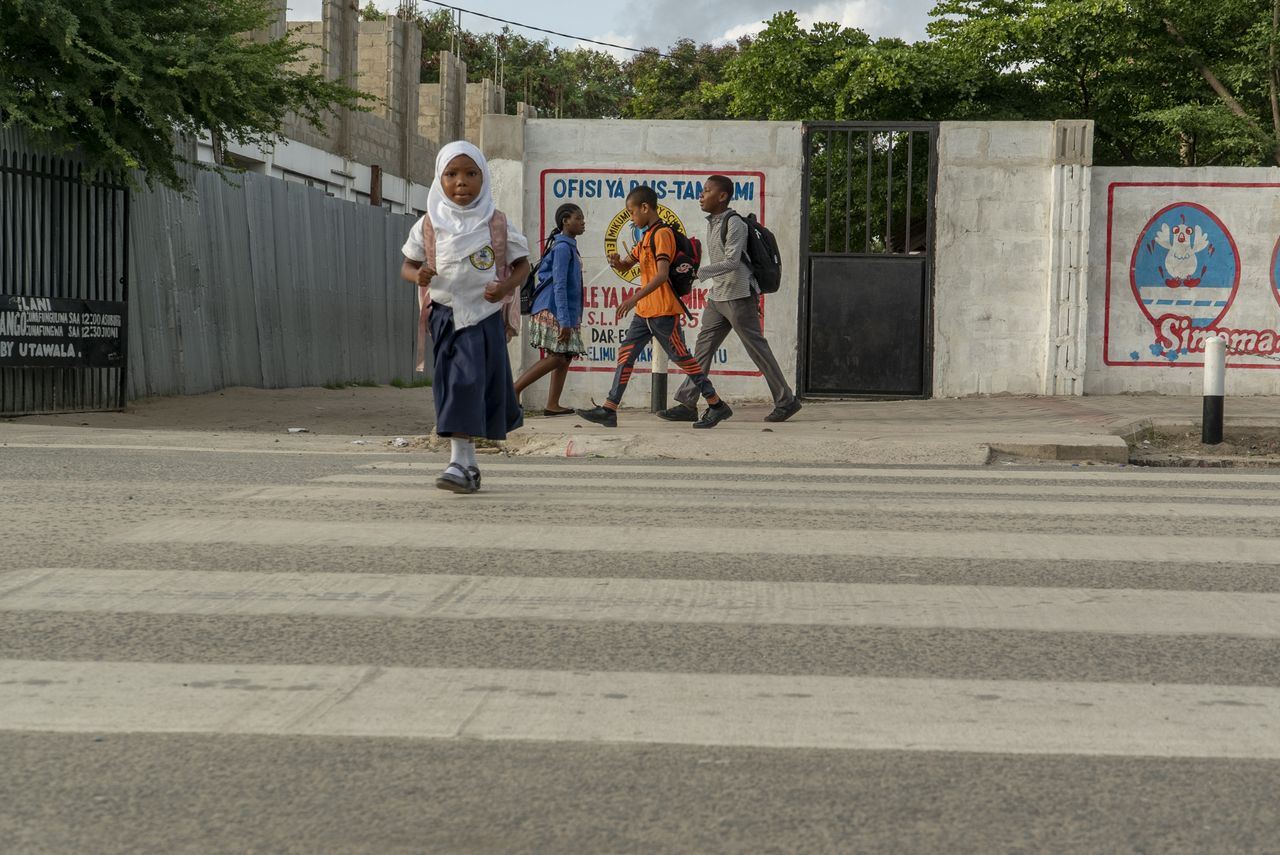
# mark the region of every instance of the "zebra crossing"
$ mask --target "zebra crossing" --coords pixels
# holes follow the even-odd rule
[[[87,627],[146,625],[155,635],[153,656],[138,655],[139,642],[108,638],[98,655],[59,655],[75,645],[31,640],[0,662],[0,733],[256,736],[564,746],[679,746],[726,749],[1000,756],[1280,761],[1280,540],[1272,531],[1280,509],[1280,475],[1267,472],[1206,473],[1104,468],[900,469],[491,460],[482,494],[461,498],[433,489],[434,460],[334,456],[302,480],[245,469],[231,483],[192,485],[190,502],[157,501],[121,514],[118,524],[54,566],[0,564],[0,623],[35,616],[71,636]],[[779,647],[776,659],[709,670],[701,646],[717,630]],[[430,639],[411,664],[378,652],[378,639],[406,628]],[[234,638],[255,625],[289,626],[296,647],[260,648]],[[82,484],[33,484],[32,520]],[[920,659],[926,637],[971,663],[959,674]],[[324,653],[354,627],[371,643],[364,661]],[[178,621],[199,619],[205,646],[177,643]],[[582,665],[625,636],[628,652],[599,669]],[[1208,665],[1151,656],[1164,647],[1206,656]],[[1034,652],[1035,662],[1001,663],[1007,642]],[[520,648],[542,628],[550,639],[536,655]],[[445,654],[443,639],[465,637],[474,649]],[[119,551],[116,560],[94,564],[94,546]],[[409,556],[413,571],[381,564],[390,555]],[[719,641],[715,662],[730,658],[732,642]],[[331,556],[320,568],[297,556]]]

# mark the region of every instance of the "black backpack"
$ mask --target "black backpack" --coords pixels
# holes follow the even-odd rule
[[[781,279],[781,262],[777,239],[771,231],[759,223],[754,212],[745,217],[732,211],[732,215],[743,218],[748,230],[748,237],[743,259],[750,269],[759,289],[762,294],[776,293],[780,289]],[[726,216],[722,221],[720,240],[723,247],[727,237],[727,233],[730,216]]]
[[[673,232],[676,248],[675,256],[669,263],[668,281],[677,299],[691,294],[700,264],[702,253],[701,243],[698,239],[687,236],[679,229],[668,223],[660,221],[657,225],[651,227],[646,236],[653,235],[661,228],[669,228]]]
[[[537,263],[532,266],[526,280],[520,288],[520,312],[524,315],[531,314],[533,305],[538,294],[551,281],[549,275],[541,281],[538,274],[543,262],[553,246],[555,236],[549,236],[544,244],[542,254]]]

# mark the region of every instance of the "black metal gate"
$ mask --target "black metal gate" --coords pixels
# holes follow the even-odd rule
[[[123,409],[127,394],[127,278],[128,190],[120,180],[110,177],[88,178],[76,158],[54,156],[36,149],[14,130],[0,131],[0,415]]]
[[[804,130],[805,164],[803,185],[800,341],[800,388],[805,396],[928,398],[931,389],[932,285],[938,125],[931,123],[806,123]]]

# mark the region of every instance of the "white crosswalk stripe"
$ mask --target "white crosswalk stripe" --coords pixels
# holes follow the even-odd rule
[[[457,521],[416,523],[303,521],[284,519],[207,518],[162,520],[141,525],[113,541],[134,544],[247,544],[270,546],[396,547],[429,550],[463,543],[512,552],[555,549],[567,543],[582,550],[627,554],[698,553],[795,556],[884,556],[900,558],[953,558],[1127,561],[1135,549],[1151,560],[1167,562],[1215,562],[1228,555],[1239,561],[1280,565],[1280,543],[1266,538],[1075,535],[975,532],[904,532],[889,530],[775,529],[765,528],[704,530],[686,543],[670,539],[626,539],[610,526],[479,523]]]
[[[1019,516],[1110,516],[1125,515],[1167,518],[1280,519],[1280,492],[1273,496],[1278,504],[1259,504],[1243,498],[1218,501],[1212,504],[1151,502],[1142,504],[1107,501],[1037,501],[1011,504],[1007,499],[986,499],[967,495],[950,498],[935,498],[936,490],[928,494],[879,496],[873,491],[851,498],[833,496],[825,500],[823,510],[838,506],[850,509],[871,509],[883,512],[950,514],[977,513]],[[436,490],[431,482],[396,487],[394,479],[361,486],[344,487],[323,485],[255,487],[228,494],[228,499],[250,502],[350,502],[367,501],[420,504],[452,502],[451,496]],[[558,507],[600,507],[601,499],[594,491],[587,495],[566,495],[542,481],[538,489],[507,490],[484,497],[487,506],[554,505]],[[683,491],[680,498],[681,507],[749,508],[760,506],[760,500]],[[627,498],[628,507],[663,508],[672,505],[669,495],[643,494]],[[809,498],[770,496],[769,506],[811,510],[815,504]]]
[[[105,540],[159,557],[132,567],[24,566],[0,571],[0,614],[201,616],[208,618],[302,616],[326,620],[482,622],[585,623],[596,625],[882,628],[934,631],[1218,639],[1280,640],[1280,593],[1253,590],[957,584],[794,581],[782,561],[853,559],[1084,562],[1123,566],[1137,558],[1168,571],[1246,563],[1271,574],[1280,562],[1280,540],[1263,533],[1236,535],[1229,526],[1242,519],[1263,526],[1280,516],[1280,476],[1270,473],[1217,474],[1123,470],[885,469],[486,462],[486,491],[465,499],[433,490],[434,463],[388,460],[351,466],[347,461],[301,484],[259,484],[222,489],[199,509],[156,510]],[[385,665],[47,660],[27,657],[0,661],[0,731],[273,734],[828,749],[1280,759],[1280,686],[1240,685],[770,674],[692,674],[675,671],[406,667]],[[424,562],[422,573],[274,571],[271,562],[299,547],[345,550],[406,549],[432,554],[471,546],[511,556],[512,564],[478,574],[450,573]],[[594,555],[639,565],[679,556],[736,556],[774,569],[756,579],[650,578],[641,573],[532,576],[511,569],[531,551]],[[1078,517],[1123,518],[1143,533],[1051,532],[968,528],[955,520],[975,514],[1030,521]],[[697,528],[697,510],[759,508],[763,504],[798,512],[790,525]],[[803,516],[855,511],[879,516],[870,527],[815,525]],[[219,565],[221,547],[261,551],[260,568],[230,570]],[[178,546],[206,549],[199,569],[165,567],[164,555]],[[586,509],[634,513],[634,526],[590,523]],[[545,523],[504,522],[503,515],[533,504],[547,511]],[[925,531],[894,528],[898,514],[931,515],[938,525]],[[670,536],[674,525],[697,536]]]
[[[0,610],[101,611],[170,614],[295,614],[456,619],[517,619],[770,625],[895,626],[1073,632],[1228,635],[1280,638],[1280,594],[1023,587],[660,580],[648,579],[416,576],[326,573],[282,574],[205,571],[114,571],[108,574],[82,569],[42,569],[0,575]]]
[[[34,687],[0,695],[0,720],[7,729],[241,733],[684,744],[762,747],[961,751],[1134,756],[1280,758],[1280,742],[1273,738],[1280,688],[925,680],[753,675],[746,676],[338,667],[15,662],[4,663],[12,680]]]

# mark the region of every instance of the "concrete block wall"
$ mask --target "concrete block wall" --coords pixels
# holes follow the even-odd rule
[[[1056,136],[1054,122],[1027,123],[943,123],[940,133],[936,221],[934,395],[942,398],[986,394],[1041,394],[1045,387],[1049,329],[1046,294],[1050,274],[1053,240],[1051,235]]]
[[[303,42],[306,46],[294,68],[299,71],[304,71],[313,66],[325,67],[324,34],[324,26],[322,22],[302,22],[298,23],[288,23],[288,27],[299,41]]]
[[[341,110],[326,117],[319,131],[293,115],[285,123],[285,137],[369,165],[379,165],[388,176],[422,184],[431,183],[436,142],[419,134],[419,91],[418,80],[421,52],[421,34],[417,27],[395,16],[382,21],[358,21],[354,0],[325,0],[323,22],[302,22],[289,25],[309,46],[301,66],[319,65],[330,79],[346,79],[363,92],[378,99],[370,113]]]
[[[379,165],[391,176],[405,177],[412,182],[427,184],[433,179],[434,157],[440,145],[459,138],[479,142],[481,118],[486,114],[505,112],[505,91],[490,80],[468,85],[466,64],[446,51],[441,53],[441,78],[438,84],[420,84],[421,33],[415,25],[394,16],[382,21],[359,21],[357,0],[324,0],[322,22],[289,22],[289,26],[308,47],[297,67],[319,66],[329,79],[344,80],[377,100],[370,113],[342,110],[325,119],[321,130],[314,129],[294,115],[285,120],[284,136],[361,163]],[[270,32],[284,31],[287,0],[271,0],[277,15]],[[521,107],[523,116],[537,115],[530,107]],[[267,31],[250,37],[266,37]]]
[[[359,24],[357,44],[357,87],[363,92],[379,99],[381,103],[376,108],[380,114],[389,115],[396,111],[397,92],[393,82],[396,76],[395,62],[400,52],[396,43],[400,36],[399,28],[389,21],[364,21]]]
[[[609,385],[613,359],[608,335],[621,329],[612,321],[612,302],[627,286],[605,263],[606,241],[626,223],[624,196],[632,181],[665,182],[660,201],[692,234],[706,239],[706,222],[694,196],[697,184],[717,171],[735,178],[751,196],[734,202],[739,212],[760,212],[778,237],[784,261],[782,290],[766,298],[764,324],[774,352],[793,386],[797,374],[802,153],[800,123],[573,120],[527,120],[521,117],[489,115],[482,119],[481,145],[489,159],[498,205],[518,220],[532,247],[538,247],[542,230],[558,205],[569,200],[585,208],[588,232],[579,239],[588,287],[587,308],[597,319],[584,325],[584,342],[595,350],[571,372],[562,401],[571,406],[588,406],[591,398],[602,399]],[[712,370],[714,382],[730,401],[768,400],[768,387],[732,337]],[[623,401],[627,407],[647,407],[651,389],[643,362]],[[515,366],[530,364],[538,355],[518,338],[512,347]],[[538,402],[547,389],[541,382],[526,392],[527,400]],[[690,303],[696,318],[700,317],[700,293]],[[696,320],[685,332],[691,345],[697,333]],[[679,383],[682,375],[672,374],[671,384]]]

